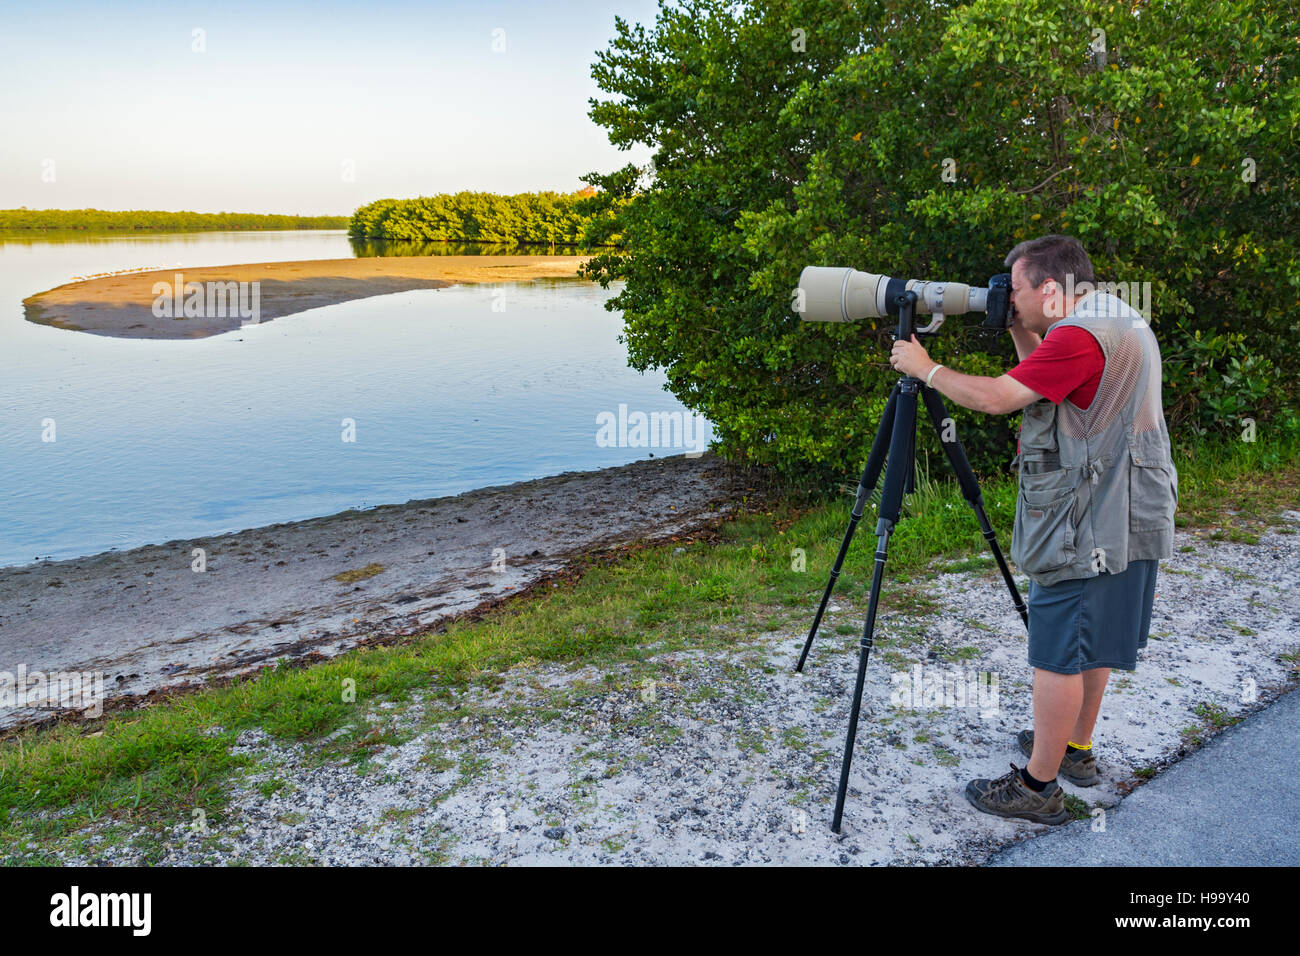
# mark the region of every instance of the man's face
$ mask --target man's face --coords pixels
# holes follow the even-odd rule
[[[1037,287],[1031,286],[1025,275],[1025,259],[1019,258],[1013,264],[1011,270],[1011,297],[1016,313],[1018,323],[1028,331],[1041,335],[1045,333],[1050,326],[1060,319],[1061,315],[1047,315],[1046,306],[1056,292],[1056,281],[1048,277]]]

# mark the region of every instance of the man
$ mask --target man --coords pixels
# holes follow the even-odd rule
[[[1090,259],[1076,238],[1052,235],[1018,244],[1005,259],[1012,276],[1013,321],[1010,330],[1021,363],[999,377],[970,376],[933,362],[917,340],[894,343],[890,363],[902,373],[917,377],[962,406],[991,414],[1008,414],[1024,409],[1018,453],[1019,485],[1010,560],[1030,576],[1028,658],[1033,671],[1033,730],[1021,730],[1016,741],[1029,763],[999,778],[970,781],[966,799],[983,812],[1053,824],[1069,820],[1057,775],[1080,787],[1099,783],[1092,734],[1111,668],[1135,670],[1137,650],[1146,647],[1159,557],[1172,557],[1173,517],[1177,501],[1177,482],[1161,400],[1160,350],[1147,323],[1119,297],[1092,288],[1095,281]]]

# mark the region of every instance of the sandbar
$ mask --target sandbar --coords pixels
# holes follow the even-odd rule
[[[70,283],[25,298],[25,319],[39,324],[111,337],[151,339],[181,339],[202,338],[238,329],[250,321],[239,313],[237,295],[231,292],[229,308],[208,300],[201,315],[183,315],[184,290],[178,308],[160,308],[164,315],[155,315],[156,283],[177,286],[176,273],[183,275],[182,284],[200,283],[206,291],[209,283],[257,283],[257,322],[262,322],[316,308],[357,299],[419,289],[436,289],[455,284],[522,282],[545,278],[575,277],[580,264],[592,257],[572,255],[526,255],[518,256],[408,256],[296,261],[168,269],[103,276]],[[252,304],[251,285],[243,287],[245,305]]]

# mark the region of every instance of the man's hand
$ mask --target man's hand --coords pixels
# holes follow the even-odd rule
[[[897,370],[904,374],[924,380],[936,363],[929,356],[914,334],[910,342],[902,340],[895,341],[890,357],[891,365]]]

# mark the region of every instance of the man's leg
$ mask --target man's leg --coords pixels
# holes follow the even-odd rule
[[[1034,729],[1033,754],[1027,766],[1028,773],[1036,780],[1049,781],[1056,778],[1069,741],[1081,718],[1084,699],[1084,676],[1080,674],[1061,674],[1035,667],[1033,691]],[[1094,709],[1090,725],[1097,715]],[[1101,703],[1098,693],[1097,707]],[[1075,739],[1076,744],[1086,742]]]
[[[1082,745],[1090,743],[1111,668],[1095,668],[1083,671],[1083,702],[1069,742]]]

